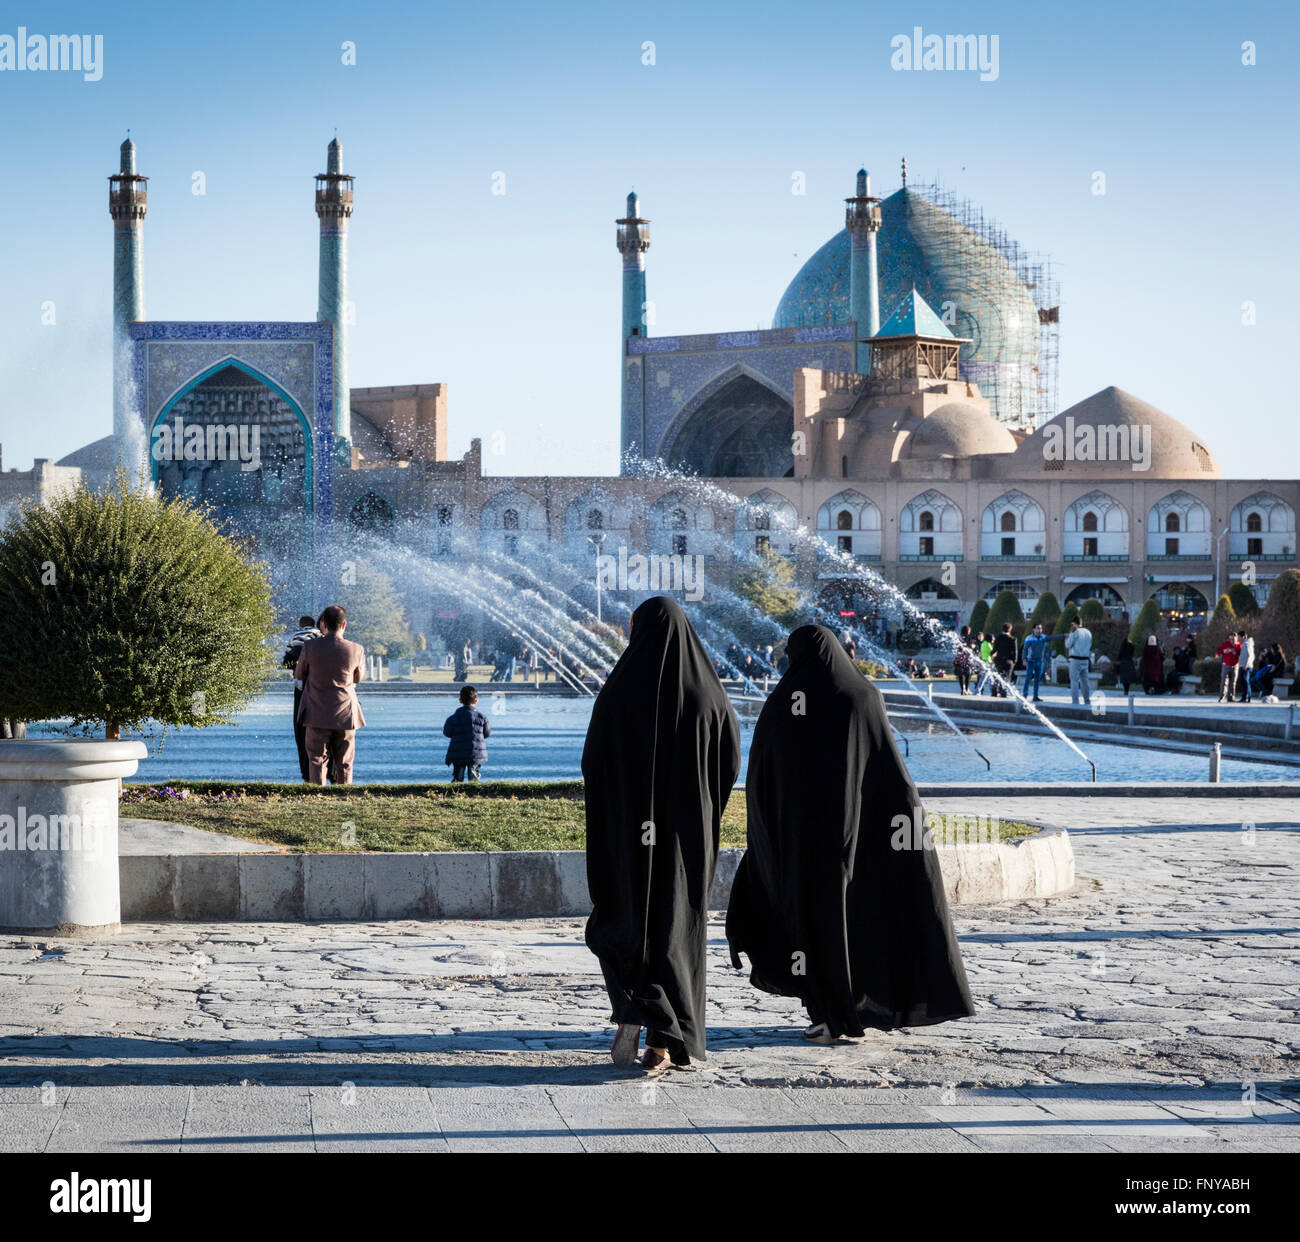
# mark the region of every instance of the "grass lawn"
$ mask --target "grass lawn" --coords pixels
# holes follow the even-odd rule
[[[466,785],[382,785],[330,787],[184,782],[165,787],[174,792],[145,794],[146,785],[125,785],[122,817],[160,819],[304,852],[495,850],[583,850],[585,829],[581,782],[499,782]],[[745,793],[737,789],[730,798],[722,824],[722,847],[745,846]],[[1038,826],[1003,820],[998,826],[1000,839],[1033,834]],[[952,839],[947,825],[939,839]]]

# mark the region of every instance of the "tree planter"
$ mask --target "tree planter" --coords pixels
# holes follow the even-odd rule
[[[67,935],[110,934],[119,930],[118,793],[120,779],[133,775],[147,748],[139,741],[66,741],[42,740],[0,741],[0,931],[27,933],[43,932]]]

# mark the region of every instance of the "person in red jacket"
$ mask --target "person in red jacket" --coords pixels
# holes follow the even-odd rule
[[[1221,662],[1221,683],[1219,701],[1232,703],[1234,696],[1240,647],[1239,641],[1230,635],[1217,649],[1216,654]]]

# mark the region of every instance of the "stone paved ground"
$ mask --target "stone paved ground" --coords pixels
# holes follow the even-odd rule
[[[720,917],[710,946],[710,1060],[698,1070],[651,1081],[609,1063],[606,1000],[578,920],[302,925],[132,924],[120,938],[95,944],[0,936],[0,1150],[475,1150],[479,1149],[1300,1151],[1300,894],[1300,804],[1280,799],[1044,799],[932,803],[932,809],[1060,822],[1072,832],[1081,884],[1064,898],[961,910],[955,919],[979,1013],[969,1021],[872,1036],[856,1047],[805,1046],[796,1005],[756,992],[727,964]]]

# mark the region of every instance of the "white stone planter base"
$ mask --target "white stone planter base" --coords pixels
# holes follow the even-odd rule
[[[118,851],[118,786],[120,779],[133,775],[147,748],[140,742],[106,741],[62,741],[43,739],[0,741],[0,929],[10,932],[95,936],[118,932],[121,920]]]

